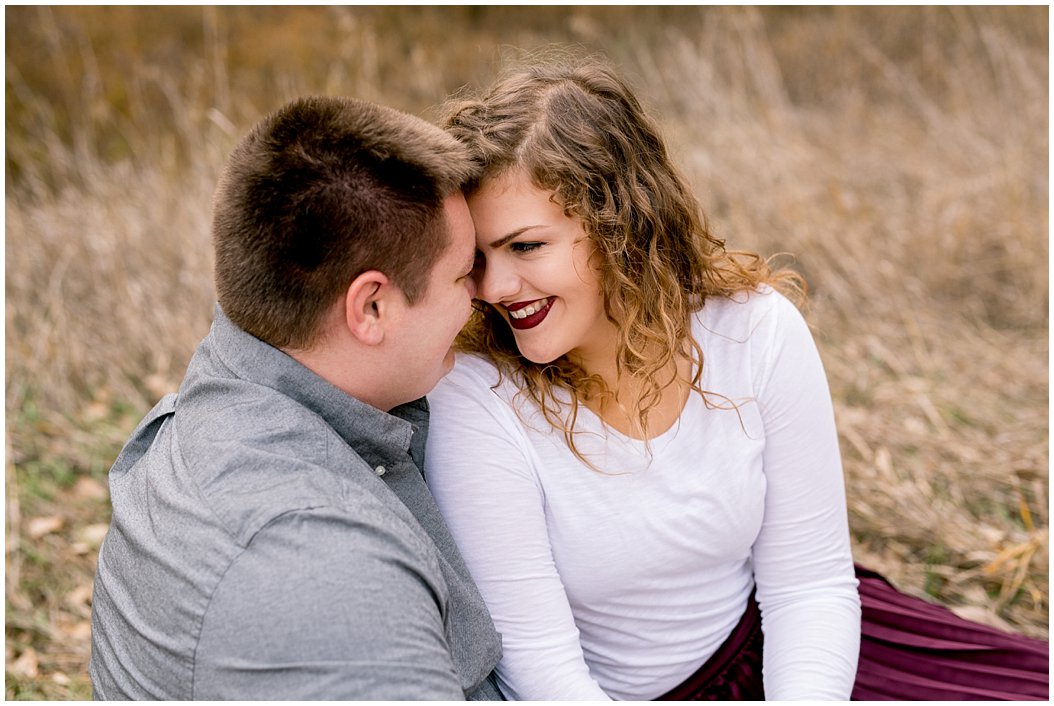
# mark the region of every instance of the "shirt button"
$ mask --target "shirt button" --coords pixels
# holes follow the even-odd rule
[[[386,467],[384,465],[380,465],[375,468],[375,473],[379,476],[384,476],[387,471]]]

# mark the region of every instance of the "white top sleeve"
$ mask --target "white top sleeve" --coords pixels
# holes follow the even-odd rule
[[[753,547],[754,571],[765,639],[763,672],[767,700],[821,699],[848,700],[855,677],[859,647],[860,606],[853,569],[841,462],[829,389],[820,358],[805,322],[795,307],[781,297],[755,333],[762,353],[754,358],[756,390],[766,438],[763,460],[767,487],[762,528]]]
[[[498,684],[509,700],[610,700],[589,674],[568,600],[553,560],[547,530],[542,489],[529,471],[531,450],[512,411],[491,392],[489,382],[478,379],[471,385],[460,385],[448,378],[429,398],[431,413],[427,462],[430,487],[501,634],[504,656],[497,668]],[[443,477],[457,482],[434,482],[436,469],[442,469]],[[473,378],[475,371],[464,370],[464,374]]]

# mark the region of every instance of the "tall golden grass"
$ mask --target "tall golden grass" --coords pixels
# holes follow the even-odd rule
[[[303,93],[347,93],[425,115],[449,94],[492,78],[503,56],[557,42],[603,53],[618,63],[660,120],[682,168],[701,196],[713,228],[733,246],[789,255],[811,285],[808,310],[836,400],[856,557],[890,577],[904,591],[937,600],[976,620],[1043,637],[1048,626],[1048,213],[1048,25],[1046,8],[499,8],[473,7],[355,8],[7,8],[6,302],[7,520],[7,697],[85,698],[90,585],[100,528],[108,521],[104,472],[139,416],[158,396],[175,387],[213,312],[209,200],[225,154],[241,133],[267,111]]]

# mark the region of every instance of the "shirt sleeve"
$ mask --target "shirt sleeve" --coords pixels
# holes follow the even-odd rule
[[[432,412],[426,461],[428,483],[503,638],[503,657],[496,670],[499,685],[506,698],[517,700],[610,700],[589,673],[564,588],[554,562],[546,525],[544,493],[532,471],[532,455],[513,410],[496,396],[484,380],[471,371],[458,367],[428,396]]]
[[[819,355],[806,323],[794,305],[778,294],[770,294],[772,305],[753,332],[762,348],[752,348],[753,375],[765,434],[763,465],[767,485],[763,524],[753,548],[753,563],[765,642],[763,671],[766,698],[776,700],[821,699],[848,700],[855,679],[860,637],[860,606],[850,547],[843,475],[829,387]]]
[[[320,508],[286,513],[262,528],[229,568],[211,598],[200,633],[192,693],[195,699],[284,700],[459,700],[464,699],[444,635],[445,586],[429,580],[440,572],[413,534],[391,527],[378,512],[367,507],[351,515],[344,509]]]

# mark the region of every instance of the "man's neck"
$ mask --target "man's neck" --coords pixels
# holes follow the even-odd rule
[[[370,351],[357,351],[353,348],[323,344],[307,349],[283,349],[284,352],[309,370],[355,399],[388,413],[397,404],[386,399],[381,391],[383,387],[371,372],[378,368],[370,359]]]

